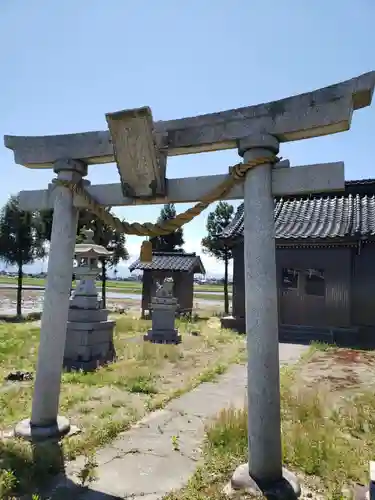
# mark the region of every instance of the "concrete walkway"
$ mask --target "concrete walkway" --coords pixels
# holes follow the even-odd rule
[[[231,406],[240,408],[244,406],[246,391],[246,366],[234,365],[227,373],[219,377],[218,382],[202,384],[190,392],[170,402],[165,409],[152,413],[134,427],[118,436],[110,445],[98,451],[96,455],[98,480],[91,484],[90,488],[83,490],[77,487],[76,474],[83,468],[84,460],[80,458],[67,466],[66,479],[60,483],[60,487],[68,487],[70,491],[65,493],[64,497],[85,500],[110,500],[130,498],[137,500],[158,500],[171,491],[183,487],[194,472],[201,457],[201,446],[204,439],[205,424],[217,415],[220,410]],[[290,364],[296,362],[307,347],[298,345],[280,344],[280,364]]]

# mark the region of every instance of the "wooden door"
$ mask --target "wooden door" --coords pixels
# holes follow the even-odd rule
[[[300,275],[300,290],[303,297],[303,324],[310,326],[315,326],[322,327],[327,326],[326,297],[325,296],[325,280],[324,271],[321,269],[306,269]]]
[[[300,274],[298,270],[285,268],[281,270],[282,274],[281,278],[280,295],[280,301],[279,305],[280,309],[280,319],[282,324],[289,325],[297,325],[301,324],[302,317],[301,316],[301,299],[299,291]]]
[[[320,326],[326,326],[327,322],[325,292],[324,270],[307,269],[301,270],[285,268],[282,271],[280,294],[280,320],[282,324],[291,325]]]

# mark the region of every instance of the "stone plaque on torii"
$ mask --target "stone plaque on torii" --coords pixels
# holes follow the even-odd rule
[[[39,191],[24,191],[20,193],[20,206],[23,210],[54,209],[47,282],[41,327],[40,344],[31,419],[22,422],[15,428],[18,435],[35,439],[65,434],[69,429],[69,422],[58,414],[61,372],[64,350],[77,220],[77,207],[87,207],[91,197],[103,207],[114,206],[198,202],[224,182],[228,176],[222,175],[165,179],[167,156],[236,148],[244,160],[243,182],[237,182],[220,197],[228,199],[244,199],[244,242],[248,363],[249,463],[236,469],[231,483],[234,488],[258,488],[275,494],[274,498],[285,498],[293,488],[298,494],[298,488],[292,476],[282,468],[280,412],[277,294],[274,236],[273,197],[344,189],[344,167],[342,162],[286,168],[288,164],[276,162],[280,143],[326,135],[349,130],[354,111],[370,105],[375,84],[375,71],[341,83],[307,93],[264,104],[183,119],[154,122],[149,107],[106,115],[109,130],[66,135],[35,137],[5,136],[5,146],[13,150],[16,162],[30,168],[53,168],[59,182]],[[114,162],[118,165],[121,183],[90,186],[88,181],[81,182],[90,164]],[[72,185],[82,187],[72,192]]]

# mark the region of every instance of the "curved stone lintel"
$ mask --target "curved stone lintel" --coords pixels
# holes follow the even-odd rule
[[[347,81],[306,93],[267,103],[215,113],[168,121],[155,122],[155,132],[157,143],[169,156],[235,148],[238,140],[253,134],[268,133],[275,136],[281,142],[285,142],[320,136],[349,130],[353,111],[370,105],[375,84],[375,70]],[[31,137],[5,136],[4,141],[6,147],[13,150],[16,163],[32,168],[51,168],[54,162],[62,157],[80,159],[90,164],[114,162],[114,156],[109,131],[100,131],[63,135]]]

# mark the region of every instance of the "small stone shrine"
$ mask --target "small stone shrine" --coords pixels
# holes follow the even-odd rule
[[[167,278],[158,288],[156,292],[156,296],[152,298],[150,306],[152,313],[152,327],[144,337],[144,341],[150,341],[154,343],[177,344],[181,342],[181,337],[175,327],[175,323],[176,311],[178,307],[177,299],[173,295],[173,289],[174,283],[171,278]]]
[[[85,371],[93,370],[102,365],[113,360],[115,356],[113,341],[113,332],[116,322],[108,319],[108,310],[102,308],[95,282],[97,276],[99,272],[98,261],[100,257],[108,257],[112,254],[101,246],[93,243],[93,230],[82,230],[86,242],[75,245],[75,256],[77,263],[74,272],[79,282],[70,300],[65,349],[64,356],[64,367],[68,369],[81,369]]]
[[[142,300],[141,304],[142,312],[142,318],[148,317],[150,303],[156,292],[158,283],[164,282],[165,278],[172,278],[174,283],[173,290],[173,294],[178,302],[177,314],[191,315],[194,304],[194,274],[205,274],[205,269],[200,257],[194,253],[186,253],[182,251],[168,252],[152,251],[152,262],[142,262],[139,258],[128,267],[130,272],[137,270],[143,271],[142,284]]]

